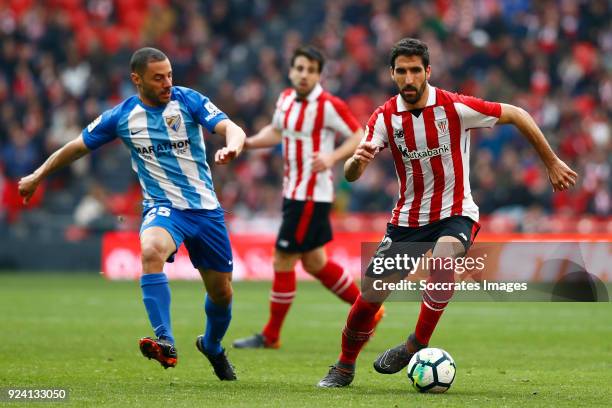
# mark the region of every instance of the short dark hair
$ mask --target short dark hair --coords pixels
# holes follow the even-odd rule
[[[394,45],[391,50],[389,62],[392,69],[395,67],[395,61],[397,57],[401,55],[408,56],[420,56],[422,60],[424,66],[426,69],[429,65],[429,53],[427,45],[423,42],[417,39],[413,38],[403,38]]]
[[[158,49],[150,47],[141,48],[134,52],[130,60],[130,65],[131,71],[142,75],[146,69],[149,62],[155,62],[167,60],[167,56],[163,52]]]
[[[292,68],[297,57],[303,56],[313,61],[317,61],[319,66],[318,72],[320,73],[322,72],[325,60],[322,53],[316,48],[312,46],[308,45],[306,46],[302,46],[296,49],[291,58],[290,65]]]

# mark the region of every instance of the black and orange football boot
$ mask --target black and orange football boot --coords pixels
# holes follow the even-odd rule
[[[178,357],[176,349],[174,345],[165,339],[154,339],[149,337],[145,337],[139,340],[139,346],[143,355],[148,358],[157,360],[165,369],[176,366]]]

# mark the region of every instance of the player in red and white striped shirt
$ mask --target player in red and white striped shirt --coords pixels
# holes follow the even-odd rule
[[[530,141],[545,165],[554,191],[560,191],[575,185],[577,174],[555,155],[539,128],[529,114],[522,109],[512,105],[488,102],[472,97],[456,94],[431,86],[428,82],[431,71],[427,46],[420,40],[405,38],[392,47],[390,62],[390,73],[400,92],[375,110],[368,123],[365,138],[345,165],[345,176],[348,181],[356,181],[381,149],[390,148],[399,182],[399,197],[384,237],[375,256],[389,256],[393,242],[416,243],[431,243],[410,246],[410,255],[419,257],[431,250],[431,257],[444,259],[463,257],[468,250],[479,228],[478,209],[471,196],[469,180],[469,131],[474,128],[491,127],[497,124],[512,124]],[[378,278],[398,279],[399,274],[393,271],[387,276],[376,275],[371,265],[365,274],[362,294],[352,306],[342,336],[342,351],[338,361],[319,383],[319,387],[342,387],[350,384],[354,377],[356,357],[374,329],[374,317],[389,293],[375,290],[371,285]],[[426,347],[442,313],[453,293],[453,289],[424,291],[420,312],[415,330],[405,342],[382,353],[373,364],[376,371],[385,374],[396,373],[406,366],[415,352]],[[447,284],[446,288],[453,288],[454,272],[446,262],[439,262],[431,269],[428,283]]]
[[[274,259],[274,277],[270,300],[270,319],[260,334],[234,341],[235,348],[278,348],[281,326],[296,294],[295,263],[301,259],[304,269],[340,298],[352,305],[359,295],[359,289],[348,272],[327,257],[324,245],[332,239],[332,233],[329,214],[334,196],[331,168],[336,161],[345,159],[353,153],[363,135],[362,129],[344,102],[324,90],[319,83],[324,60],[320,52],[313,47],[307,46],[296,50],[292,56],[289,76],[292,86],[281,93],[278,99],[272,122],[252,137],[248,138],[245,147],[249,149],[272,147],[282,142],[284,163],[283,202],[283,218],[276,244]],[[346,139],[339,147],[335,148],[336,133]]]

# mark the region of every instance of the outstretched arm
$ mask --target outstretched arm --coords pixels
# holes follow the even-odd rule
[[[250,149],[254,149],[272,147],[282,142],[282,136],[281,132],[270,124],[268,124],[263,128],[255,135],[246,139],[245,148]]]
[[[553,191],[560,191],[565,190],[575,185],[578,175],[573,170],[556,155],[550,146],[545,137],[529,113],[523,109],[509,104],[501,104],[502,110],[498,124],[513,124],[526,137],[537,152],[540,158],[546,167],[549,179],[553,187]]]
[[[226,146],[218,150],[215,155],[215,164],[227,164],[241,153],[244,147],[246,136],[244,131],[237,125],[229,119],[223,119],[215,127],[215,132],[225,137],[226,141]]]
[[[344,173],[347,181],[352,182],[360,178],[369,163],[373,159],[380,149],[381,148],[372,142],[360,142],[352,157],[347,160],[344,166]]]
[[[359,127],[355,132],[331,153],[332,154],[327,155],[319,153],[315,154],[313,159],[312,170],[316,172],[324,171],[332,167],[337,161],[346,159],[354,153],[360,141],[363,137],[363,130]]]
[[[69,142],[49,156],[47,160],[36,170],[31,174],[20,179],[19,184],[19,193],[23,198],[24,204],[27,204],[42,180],[51,173],[67,165],[89,153],[90,151],[84,143],[82,135]]]

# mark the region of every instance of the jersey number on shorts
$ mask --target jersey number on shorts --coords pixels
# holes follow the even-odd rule
[[[374,261],[374,258],[384,258],[385,256],[384,251],[385,251],[390,248],[393,243],[391,238],[389,236],[385,235],[383,239],[379,245],[375,253],[370,260],[368,267],[369,268],[371,267]]]
[[[149,211],[145,217],[143,224],[145,225],[151,222],[157,215],[167,217],[171,216],[170,215],[171,211],[169,208],[165,207],[154,207]]]

